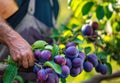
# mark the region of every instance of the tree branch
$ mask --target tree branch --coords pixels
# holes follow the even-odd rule
[[[120,71],[118,71],[109,76],[105,75],[96,75],[89,79],[85,81],[81,82],[82,83],[99,83],[103,80],[110,80],[115,78],[120,77]]]

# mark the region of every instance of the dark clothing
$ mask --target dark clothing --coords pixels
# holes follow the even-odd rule
[[[52,13],[53,11],[56,19],[58,15],[59,6],[58,5],[58,0],[53,0],[53,5],[54,3],[53,7],[51,6],[50,1],[51,0],[36,0],[35,11],[34,16],[39,20],[45,24],[49,27],[52,27],[53,26],[52,19]],[[13,15],[7,19],[7,22],[14,28],[18,25],[23,18],[27,12],[28,8],[28,5],[30,0],[16,0],[18,4],[19,8],[19,10]]]
[[[50,1],[51,0],[35,0],[35,9],[34,16],[28,13],[28,9],[30,0],[16,0],[17,3],[19,7],[19,10],[13,15],[6,20],[12,28],[16,30],[23,38],[27,40],[29,44],[33,44],[36,41],[42,39],[40,40],[44,40],[48,42],[48,43],[52,43],[54,41],[47,36],[51,36],[48,34],[51,34],[51,29],[53,29],[49,27],[53,27],[53,23],[52,19],[53,21],[52,15],[54,15],[55,19],[57,18],[59,8],[58,4],[58,0],[52,0],[53,2],[53,6],[51,6]],[[9,50],[5,45],[1,44],[0,47],[0,55],[4,55],[2,56],[0,56],[0,61],[4,60],[9,54]],[[36,76],[34,73],[31,73],[19,72],[19,75],[21,75],[25,81],[34,80],[36,80],[37,77]],[[52,14],[53,12],[54,14]],[[25,83],[27,83],[26,81]]]
[[[21,5],[19,4],[19,10],[10,17],[8,18],[7,21],[9,23],[9,25],[11,25],[12,26],[12,28],[15,28],[20,22],[22,20],[26,13],[27,13],[27,8],[29,3],[29,0],[23,0],[23,3],[21,3]],[[20,3],[20,2],[19,3]]]

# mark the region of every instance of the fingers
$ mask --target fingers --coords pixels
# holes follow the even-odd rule
[[[28,60],[29,66],[33,66],[34,64],[34,57],[32,52],[31,55],[30,54]]]
[[[34,65],[34,57],[32,52],[29,54],[20,55],[12,56],[12,57],[14,61],[18,63],[19,67],[20,66],[22,65],[25,69],[26,68],[30,67]]]
[[[11,57],[14,59],[12,60],[17,61],[17,57],[13,56]]]
[[[34,61],[36,61],[34,59],[33,53],[31,47],[28,45],[26,43],[24,47],[22,47],[23,45],[17,46],[17,48],[13,48],[13,47],[11,47],[12,50],[10,50],[10,53],[14,61],[17,62],[20,67],[22,65],[24,68],[27,68],[34,65]],[[20,46],[21,46],[21,47]],[[25,47],[26,46],[26,47]]]
[[[24,55],[23,60],[22,58],[22,63],[24,68],[28,68],[28,60],[27,56]]]
[[[22,66],[22,61],[20,59],[18,62],[18,66]]]
[[[19,55],[14,56],[16,55],[12,55],[13,60],[16,62],[20,60],[21,56]]]
[[[26,68],[30,67],[34,65],[34,57],[32,52],[30,53],[29,51],[29,54],[24,55],[22,58],[22,63],[24,68]]]

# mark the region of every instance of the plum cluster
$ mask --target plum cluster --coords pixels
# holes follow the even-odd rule
[[[70,74],[73,77],[77,76],[78,75],[82,72],[83,69],[83,63],[84,63],[85,58],[86,58],[85,54],[83,52],[79,52],[78,49],[75,46],[74,44],[71,44],[70,46],[69,43],[66,45],[66,49],[65,49],[66,64],[69,68],[70,69]],[[69,45],[69,46],[68,45]]]
[[[85,71],[88,72],[92,71],[93,67],[95,67],[96,72],[98,72],[104,75],[107,74],[107,70],[108,72],[107,66],[101,63],[100,62],[95,54],[89,54],[86,59],[83,65]]]
[[[43,67],[43,64],[44,62],[52,60],[52,53],[48,50],[41,50],[43,51],[39,50],[35,50],[34,53],[35,58],[39,61],[38,62],[37,65],[34,65],[33,72],[37,74],[37,83],[59,83],[59,79],[57,73],[55,73],[55,72],[52,68],[48,67]]]
[[[98,35],[96,31],[97,29],[98,31],[99,25],[96,21],[93,21],[90,25],[88,24],[83,25],[81,30],[83,35],[85,36],[89,36],[89,38],[88,39],[92,41],[95,41]]]
[[[95,71],[104,75],[107,74],[108,70],[106,65],[101,63],[100,63],[94,68],[97,70]]]
[[[38,76],[37,83],[59,83],[59,79],[57,74],[56,74],[52,68],[43,68],[45,69],[40,69],[37,74]]]
[[[96,70],[96,71],[101,73],[102,74],[106,74],[107,72],[107,66],[103,64],[102,65],[95,54],[90,54],[87,56],[86,57],[85,53],[81,52],[77,49],[76,44],[72,42],[70,42],[66,44],[66,48],[63,50],[63,54],[59,54],[53,57],[52,58],[52,54],[51,51],[47,50],[35,50],[34,53],[35,58],[38,60],[38,65],[34,65],[33,71],[37,74],[37,83],[59,83],[59,78],[67,78],[70,74],[73,77],[75,77],[80,74],[83,70],[87,72],[91,72],[94,66]],[[45,67],[43,66],[44,62],[49,61],[53,60],[51,61],[53,61],[61,67],[61,72],[62,70],[61,74],[59,74],[56,72],[50,67]]]

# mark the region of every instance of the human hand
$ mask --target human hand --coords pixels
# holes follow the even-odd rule
[[[33,66],[34,64],[34,58],[31,47],[30,46],[21,36],[8,25],[1,14],[0,15],[0,41],[8,46],[8,47],[10,51],[10,55],[12,56],[13,60],[17,62],[21,65],[23,65],[24,68],[28,68],[29,66]]]
[[[13,40],[10,41],[12,41],[8,46],[10,50],[10,54],[14,61],[18,62],[19,65],[23,65],[24,68],[27,68],[34,65],[34,58],[31,47],[30,46],[24,39],[19,36],[18,35],[17,39]]]

